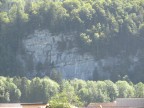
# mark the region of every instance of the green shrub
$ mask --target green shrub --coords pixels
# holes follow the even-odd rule
[[[54,101],[50,101],[50,108],[71,108],[71,105],[69,103],[65,103]]]

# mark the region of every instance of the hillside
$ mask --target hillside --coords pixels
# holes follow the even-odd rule
[[[31,78],[37,76],[42,77],[46,75],[52,77],[56,77],[61,76],[66,79],[80,78],[86,80],[100,80],[111,79],[112,81],[116,81],[122,79],[126,77],[135,83],[140,82],[144,82],[144,66],[144,36],[144,0],[1,0],[0,3],[0,75],[7,76],[25,76]]]

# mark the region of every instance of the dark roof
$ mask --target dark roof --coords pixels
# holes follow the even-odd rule
[[[139,108],[137,107],[142,108],[144,108],[144,98],[117,98],[116,101],[112,102],[104,103],[91,103],[86,107],[89,108],[96,108],[100,107],[100,105],[104,108],[130,108],[128,107],[133,108],[137,108],[135,107]]]
[[[105,107],[109,107],[116,106],[116,103],[114,102],[107,102],[105,103],[91,103],[86,107],[89,108],[95,108],[100,106]]]
[[[19,103],[22,105],[46,105],[48,103],[38,102],[36,103]]]
[[[0,103],[0,107],[9,107],[7,106],[16,107],[21,106],[21,104],[17,103]]]
[[[25,105],[48,105],[45,103],[40,102],[38,103],[0,103],[0,107],[10,107],[8,106],[13,107],[19,107]]]
[[[117,98],[116,101],[117,106],[126,106],[139,107],[144,107],[144,98]]]

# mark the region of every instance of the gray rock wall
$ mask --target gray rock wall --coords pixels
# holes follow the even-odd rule
[[[78,49],[75,44],[75,33],[66,35],[67,34],[52,35],[48,30],[44,30],[40,31],[36,30],[34,34],[29,35],[24,41],[23,39],[23,44],[25,48],[26,55],[24,56],[28,56],[23,58],[20,54],[19,58],[24,67],[28,67],[31,69],[25,69],[26,73],[29,73],[30,76],[35,76],[36,74],[40,74],[44,76],[53,65],[55,69],[62,73],[62,76],[67,79],[78,78],[87,80],[92,79],[93,79],[93,72],[96,70],[100,77],[105,77],[109,78],[111,73],[110,74],[111,69],[119,64],[121,60],[117,57],[110,57],[99,60],[96,61],[93,56],[87,53],[83,54],[82,55],[78,53]],[[133,60],[132,58],[134,57],[131,57],[132,61]],[[27,72],[27,71],[31,71],[32,72]]]

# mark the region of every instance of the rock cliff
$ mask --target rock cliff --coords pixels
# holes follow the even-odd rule
[[[94,73],[95,73],[99,76],[104,79],[108,79],[111,77],[112,71],[111,71],[113,67],[117,66],[122,62],[121,58],[115,57],[108,57],[103,59],[97,60],[91,55],[89,53],[79,54],[77,46],[75,42],[75,33],[71,34],[53,34],[48,31],[49,30],[44,30],[40,31],[36,30],[33,34],[29,35],[26,39],[23,40],[23,44],[25,49],[25,54],[26,56],[19,55],[19,59],[23,65],[23,66],[25,70],[24,71],[30,76],[34,76],[38,75],[43,76],[47,75],[47,73],[50,73],[51,69],[54,68],[59,72],[61,72],[62,76],[67,79],[78,78],[88,80],[93,79]],[[131,62],[133,62],[133,63],[138,61],[136,57],[131,57]]]

